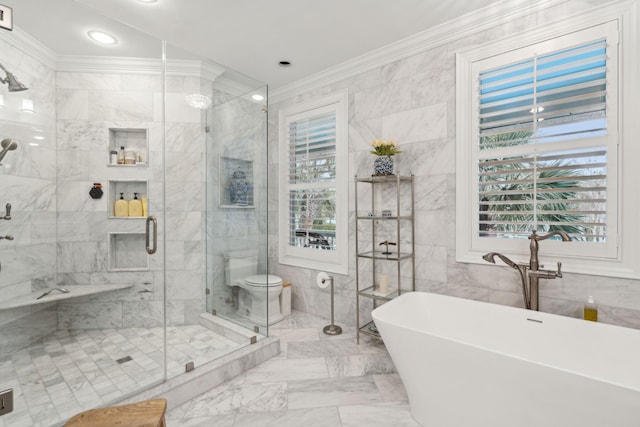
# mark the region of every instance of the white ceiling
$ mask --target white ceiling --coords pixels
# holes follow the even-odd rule
[[[433,27],[497,2],[493,0],[213,0],[159,0],[154,5],[131,0],[0,0],[14,9],[14,23],[60,54],[139,56],[155,55],[159,48],[146,36],[139,40],[140,33],[116,24],[78,6],[84,5],[110,18],[133,26],[153,36],[167,40],[173,45],[207,58],[266,83],[275,89]],[[115,32],[121,43],[114,48],[101,48],[83,38],[90,27],[100,27]],[[286,68],[277,66],[280,60],[290,60],[293,66]],[[145,54],[137,49],[142,46],[156,52]]]

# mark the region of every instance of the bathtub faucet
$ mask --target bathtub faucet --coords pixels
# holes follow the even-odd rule
[[[538,311],[539,307],[539,279],[554,279],[557,277],[561,278],[562,276],[561,270],[562,262],[557,262],[557,271],[545,270],[540,270],[539,260],[538,259],[539,241],[548,239],[555,236],[559,236],[564,241],[572,241],[569,235],[562,231],[554,231],[544,235],[538,235],[534,229],[528,238],[530,241],[530,253],[529,270],[528,274],[529,278],[530,304],[530,309]]]
[[[527,309],[539,311],[539,279],[554,279],[562,276],[561,268],[562,264],[558,262],[556,271],[548,270],[541,270],[538,257],[539,247],[539,241],[548,239],[555,236],[559,236],[564,241],[570,241],[571,239],[564,231],[554,231],[544,235],[538,235],[535,230],[527,237],[530,241],[530,259],[528,264],[524,263],[516,263],[500,253],[493,252],[483,255],[484,260],[495,264],[495,257],[500,258],[504,263],[513,268],[518,270],[521,280],[524,304]]]

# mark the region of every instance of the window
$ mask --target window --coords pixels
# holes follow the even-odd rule
[[[348,273],[347,252],[348,248],[347,225],[348,218],[347,137],[347,92],[341,92],[332,96],[316,101],[297,104],[280,111],[280,236],[280,263],[329,271],[344,274]]]
[[[550,28],[547,33],[523,35],[517,46],[513,40],[459,53],[457,57],[457,185],[456,256],[458,261],[482,263],[481,255],[490,251],[499,251],[520,258],[528,253],[528,235],[534,230],[542,233],[558,230],[566,231],[572,238],[572,242],[546,241],[541,255],[565,262],[566,269],[585,273],[636,277],[640,274],[630,261],[631,246],[625,256],[621,236],[623,210],[637,203],[637,197],[630,192],[626,208],[622,202],[627,193],[621,193],[622,181],[627,175],[637,180],[640,174],[630,175],[634,167],[630,164],[623,172],[625,161],[620,157],[623,102],[619,98],[622,88],[621,52],[629,52],[635,41],[621,50],[619,43],[618,19],[600,19],[600,23],[574,28]]]

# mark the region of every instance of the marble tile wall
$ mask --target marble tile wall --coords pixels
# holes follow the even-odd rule
[[[135,286],[130,290],[118,291],[89,298],[68,300],[58,306],[58,328],[147,327],[162,325],[164,289],[163,259],[166,259],[167,320],[170,325],[195,323],[199,313],[204,312],[204,208],[204,144],[203,113],[188,106],[184,99],[185,94],[211,90],[211,83],[197,77],[167,76],[166,130],[162,125],[162,105],[160,76],[150,74],[58,72],[56,76],[58,213],[57,265],[60,285],[131,282]],[[110,264],[108,233],[140,233],[139,250],[144,255],[144,219],[110,219],[113,201],[109,186],[118,180],[148,180],[147,192],[150,213],[159,219],[159,248],[157,254],[149,257],[148,268],[144,265],[136,271],[115,271]],[[147,167],[121,167],[108,165],[109,128],[132,129],[148,129],[148,154],[142,151]],[[88,192],[94,182],[102,182],[105,195],[99,200],[90,199]],[[166,152],[163,154],[163,131],[166,138]],[[131,199],[134,194],[125,194],[125,199]]]
[[[373,158],[368,152],[370,142],[375,139],[395,139],[404,152],[394,158],[396,170],[404,174],[413,173],[416,178],[416,276],[416,289],[509,305],[522,306],[518,275],[509,269],[486,265],[464,264],[455,261],[455,166],[455,54],[457,50],[499,41],[536,28],[543,23],[563,17],[570,20],[577,10],[583,11],[599,4],[593,1],[571,0],[532,14],[525,18],[457,39],[406,58],[297,95],[269,107],[269,168],[270,178],[269,235],[269,256],[273,272],[293,282],[293,306],[302,311],[327,316],[330,311],[329,289],[320,289],[314,284],[317,271],[278,264],[278,184],[278,110],[290,104],[323,96],[344,88],[349,89],[349,176],[371,174]],[[541,286],[541,306],[544,311],[581,318],[583,304],[588,295],[593,295],[599,304],[601,321],[640,329],[640,281],[608,277],[589,276],[572,273]],[[339,322],[355,324],[355,268],[353,182],[349,181],[350,201],[350,274],[336,276],[335,316]]]
[[[40,289],[46,288],[56,282],[56,145],[54,103],[55,105],[54,71],[46,63],[23,52],[13,34],[5,31],[0,37],[0,51],[2,55],[2,64],[30,89],[24,91],[8,93],[6,85],[0,85],[0,94],[3,98],[5,108],[0,108],[0,140],[13,139],[19,144],[16,150],[8,152],[0,167],[0,217],[4,218],[6,214],[5,205],[11,203],[11,220],[0,219],[0,236],[12,235],[14,240],[0,239],[0,293],[4,300],[27,295]],[[8,354],[49,334],[55,327],[55,311],[46,305],[0,310],[0,355]],[[33,101],[34,111],[30,113],[21,111],[22,102],[25,98]]]

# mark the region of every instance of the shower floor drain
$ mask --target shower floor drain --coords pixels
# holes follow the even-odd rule
[[[121,358],[116,360],[116,361],[118,364],[122,364],[132,360],[132,357],[130,356],[126,356]]]

